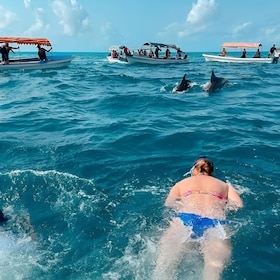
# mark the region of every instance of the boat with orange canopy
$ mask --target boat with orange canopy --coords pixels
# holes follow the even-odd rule
[[[268,58],[267,53],[263,54],[261,52],[262,43],[238,42],[228,42],[221,45],[222,49],[220,54],[219,55],[213,54],[202,54],[202,55],[205,59],[206,62],[218,62],[239,63],[275,63],[276,61],[273,57],[269,57]],[[247,55],[241,55],[244,50],[245,48],[246,54]],[[236,49],[240,49],[240,51],[236,53]],[[251,51],[246,51],[249,49]],[[233,49],[230,51],[228,50]]]
[[[9,59],[8,63],[3,64],[2,62],[0,65],[0,70],[17,69],[47,69],[62,68],[68,66],[70,62],[74,59],[74,56],[60,56],[52,54],[48,55],[48,59],[45,61],[40,60],[39,57],[25,57],[25,58],[21,56],[20,49],[21,45],[31,45],[37,47],[38,45],[43,46],[52,47],[51,42],[46,38],[37,38],[15,37],[0,37],[0,43],[2,49],[6,45],[13,44],[17,44],[18,51],[19,53],[16,59]]]

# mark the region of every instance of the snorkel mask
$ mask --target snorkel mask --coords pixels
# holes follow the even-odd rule
[[[183,175],[184,177],[189,175],[192,176],[193,176],[193,172],[195,167],[197,163],[200,159],[207,159],[207,157],[205,156],[201,156],[197,158],[194,162],[192,166],[189,171],[188,171],[184,174]]]

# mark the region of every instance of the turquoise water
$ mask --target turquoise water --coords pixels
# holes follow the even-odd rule
[[[205,63],[200,53],[189,53],[190,64],[185,65],[159,66],[109,64],[106,59],[107,53],[77,53],[74,61],[66,69],[41,71],[8,71],[0,73],[0,116],[1,120],[0,161],[0,207],[10,219],[5,226],[0,227],[0,279],[151,279],[158,241],[167,225],[169,215],[164,206],[164,201],[170,188],[190,167],[194,159],[201,155],[206,155],[214,161],[216,176],[235,185],[244,200],[245,208],[229,217],[240,224],[232,239],[233,247],[232,261],[224,272],[223,279],[278,279],[280,273],[279,244],[279,216],[280,196],[279,189],[280,69],[280,64],[240,65]],[[209,81],[212,68],[216,75],[229,79],[229,83],[219,92],[208,94],[203,91],[203,86]],[[195,84],[187,94],[173,94],[172,90],[185,73]],[[189,263],[190,267],[177,268],[186,279],[197,279],[203,264]]]

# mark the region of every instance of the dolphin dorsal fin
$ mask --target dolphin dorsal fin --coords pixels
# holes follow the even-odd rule
[[[212,69],[211,78],[211,84],[213,82],[216,77],[213,70]]]

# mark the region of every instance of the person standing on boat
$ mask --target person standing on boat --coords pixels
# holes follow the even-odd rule
[[[7,60],[8,54],[6,49],[5,46],[1,46],[0,49],[0,50],[2,57],[2,64],[8,64],[4,62],[8,61]]]
[[[155,53],[155,57],[158,58],[159,58],[159,51],[161,51],[161,49],[157,46],[156,45]]]
[[[5,43],[4,47],[3,45],[0,51],[2,55],[2,64],[9,64],[9,52],[12,51],[14,53],[13,49],[19,49],[19,47],[13,47],[9,46],[9,43]]]
[[[228,210],[236,210],[243,206],[243,202],[238,193],[232,185],[216,178],[213,176],[214,168],[212,161],[205,157],[200,157],[194,163],[190,171],[191,177],[183,179],[175,184],[171,189],[165,202],[165,206],[172,208],[175,212],[169,227],[163,235],[160,242],[159,254],[156,263],[153,280],[165,280],[174,279],[178,264],[185,258],[190,248],[198,248],[198,252],[201,252],[204,258],[203,279],[217,280],[221,278],[223,270],[229,262],[231,255],[230,235],[229,222],[226,218],[226,214]]]
[[[246,49],[243,49],[243,51],[241,57],[242,58],[246,58]]]
[[[52,50],[52,46],[49,50],[47,50],[44,48],[40,46],[40,44],[37,45],[38,50],[38,54],[40,61],[45,61],[46,63],[47,59],[46,52],[48,52]]]
[[[171,53],[168,47],[166,50],[166,53],[165,58],[168,59],[170,58]]]
[[[270,51],[268,57],[274,57],[275,54],[274,53],[276,49],[275,44],[273,44],[273,45],[270,49]]]

